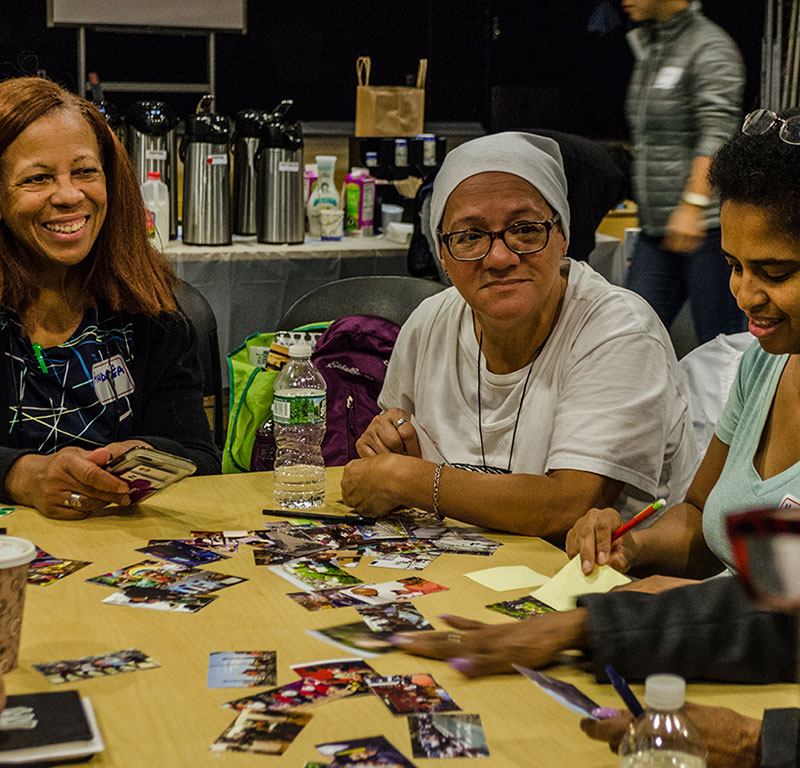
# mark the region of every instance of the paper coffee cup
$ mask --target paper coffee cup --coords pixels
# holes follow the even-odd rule
[[[6,673],[16,668],[18,656],[26,586],[29,564],[35,557],[36,549],[32,542],[21,538],[9,536],[0,536],[0,672]]]

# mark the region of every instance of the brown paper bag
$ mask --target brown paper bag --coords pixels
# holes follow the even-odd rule
[[[405,136],[414,136],[423,132],[425,91],[425,82],[427,70],[427,59],[420,59],[417,76],[416,87],[396,86],[375,86],[369,84],[371,67],[371,57],[363,56],[357,59],[357,89],[355,137]]]

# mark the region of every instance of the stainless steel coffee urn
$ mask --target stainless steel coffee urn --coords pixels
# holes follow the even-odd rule
[[[303,144],[301,124],[289,118],[293,102],[286,99],[274,110],[263,130],[258,154],[257,191],[257,241],[263,243],[303,243],[305,234],[305,203],[303,195]]]
[[[247,110],[236,113],[234,133],[232,142],[233,152],[234,204],[234,233],[240,235],[255,235],[257,231],[256,199],[257,189],[256,180],[257,174],[256,159],[263,127],[269,122],[270,112],[262,110]]]
[[[229,150],[231,134],[230,120],[227,116],[203,111],[185,118],[185,134],[181,142],[180,153],[184,166],[182,237],[185,243],[195,245],[229,245],[232,240]]]
[[[178,208],[177,188],[178,184],[178,161],[176,149],[176,127],[179,121],[177,114],[164,101],[139,101],[130,106],[126,114],[126,145],[141,185],[146,181],[148,172],[157,171],[168,188],[170,197],[170,223],[169,230],[171,239],[177,238]]]

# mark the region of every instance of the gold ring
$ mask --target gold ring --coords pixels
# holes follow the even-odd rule
[[[462,641],[464,633],[460,631],[451,631],[447,633],[447,640],[451,642],[459,643]]]

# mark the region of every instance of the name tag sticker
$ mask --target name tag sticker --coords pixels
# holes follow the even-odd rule
[[[211,154],[207,156],[206,161],[208,165],[228,165],[228,154]]]
[[[800,508],[800,500],[797,499],[787,494],[778,506],[782,509],[795,509]]]
[[[99,402],[105,405],[121,397],[131,393],[134,389],[134,383],[124,360],[121,355],[116,355],[108,359],[99,361],[92,368],[92,377],[94,389]]]
[[[680,67],[670,66],[664,66],[658,73],[654,82],[654,88],[665,89],[672,89],[677,85],[681,78],[684,70]]]
[[[299,172],[299,162],[291,161],[279,161],[279,172]]]

